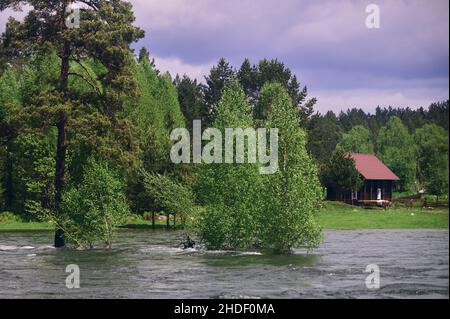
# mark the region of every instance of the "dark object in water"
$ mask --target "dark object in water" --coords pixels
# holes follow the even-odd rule
[[[194,242],[188,235],[186,241],[182,243],[183,247],[183,249],[194,248],[195,244],[195,240]]]

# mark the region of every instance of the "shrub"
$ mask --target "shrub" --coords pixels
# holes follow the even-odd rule
[[[63,217],[57,221],[65,233],[66,241],[79,247],[93,247],[95,242],[100,241],[104,243],[107,247],[111,247],[113,234],[116,227],[125,222],[130,211],[123,192],[123,186],[116,172],[110,168],[106,162],[89,159],[87,164],[84,169],[83,179],[80,185],[71,187],[64,193],[62,205]]]
[[[167,176],[154,173],[149,173],[143,170],[141,172],[143,177],[145,190],[148,196],[167,213],[178,214],[178,216],[186,217],[192,214],[193,212],[195,200],[194,199],[194,195],[190,189],[182,184]]]
[[[20,217],[11,212],[6,211],[4,212],[0,212],[0,223],[13,223],[20,222],[22,221]]]
[[[288,252],[293,248],[299,246],[315,247],[319,245],[321,238],[321,229],[314,219],[319,210],[323,195],[316,167],[306,152],[306,134],[298,125],[300,119],[296,109],[292,104],[287,92],[280,84],[266,84],[261,93],[261,100],[268,100],[272,108],[265,124],[267,128],[279,128],[279,148],[280,170],[274,174],[264,176],[264,209],[261,215],[262,243],[265,248],[270,248],[278,252]]]
[[[261,178],[259,172],[259,164],[253,163],[246,163],[242,164],[236,163],[230,164],[224,163],[216,164],[201,164],[196,189],[200,202],[205,208],[198,218],[197,226],[199,235],[208,247],[214,249],[227,248],[247,248],[255,245],[258,238],[258,224],[259,204],[257,199]],[[240,85],[236,82],[229,82],[224,90],[222,97],[216,110],[213,126],[221,131],[224,137],[226,128],[251,128],[253,123],[247,99]],[[233,140],[233,152],[235,153],[237,141]],[[245,143],[244,155],[247,155],[248,143]]]

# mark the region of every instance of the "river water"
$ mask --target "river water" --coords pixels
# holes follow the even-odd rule
[[[55,249],[50,246],[53,234],[49,232],[0,232],[0,298],[319,298],[449,298],[449,230],[325,230],[323,244],[311,253],[300,249],[289,255],[270,255],[255,251],[239,252],[211,251],[175,248],[183,239],[183,233],[178,231],[150,230],[121,230],[118,235],[111,250],[97,249],[86,251]],[[77,264],[80,269],[80,289],[67,289],[65,282],[68,275],[65,271],[68,264]],[[368,264],[376,264],[380,271],[380,289],[368,289],[365,282],[368,275],[365,271]]]

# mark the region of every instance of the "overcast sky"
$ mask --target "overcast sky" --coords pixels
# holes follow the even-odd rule
[[[389,0],[383,1],[317,0],[132,0],[137,19],[136,23],[146,31],[146,37],[136,47],[146,46],[156,59],[157,67],[172,74],[185,73],[200,80],[220,57],[224,57],[238,68],[246,56],[254,63],[263,58],[278,58],[294,71],[303,85],[307,85],[311,96],[319,98],[316,109],[322,112],[329,110],[337,111],[351,107],[359,107],[372,112],[376,106],[427,107],[432,101],[447,100],[449,96],[449,0]],[[380,29],[370,29],[366,28],[366,5],[376,3],[380,9]],[[1,12],[0,17],[0,31],[4,30],[5,21],[12,12]]]

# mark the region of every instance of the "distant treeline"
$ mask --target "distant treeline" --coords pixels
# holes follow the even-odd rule
[[[308,98],[307,86],[301,86],[296,76],[281,61],[264,59],[253,65],[247,58],[238,69],[234,68],[222,57],[205,78],[205,83],[201,83],[185,75],[181,77],[177,75],[173,82],[177,89],[181,110],[184,115],[187,127],[191,127],[193,119],[202,119],[205,126],[211,123],[224,86],[227,82],[235,80],[240,83],[248,100],[256,125],[264,120],[271,107],[260,100],[260,90],[266,82],[278,82],[288,91],[293,104],[298,109],[300,121],[299,126],[305,130],[308,136],[307,149],[319,167],[329,166],[330,157],[337,148],[346,152],[355,152],[377,154],[401,179],[397,186],[399,190],[407,190],[414,191],[425,188],[432,189],[434,193],[447,193],[448,178],[444,178],[448,173],[448,146],[449,112],[449,101],[436,102],[426,108],[422,107],[416,109],[392,107],[377,107],[373,114],[358,108],[352,108],[337,114],[331,111],[323,114],[314,111],[315,97]]]
[[[416,109],[391,107],[377,107],[374,114],[365,111],[359,108],[353,108],[346,111],[341,111],[337,116],[333,111],[329,111],[325,114],[316,113],[308,120],[307,129],[309,133],[309,139],[308,148],[314,157],[321,162],[325,161],[341,140],[345,133],[349,132],[356,126],[362,126],[366,128],[370,131],[370,138],[373,143],[375,148],[372,152],[378,152],[376,143],[378,134],[381,128],[386,125],[393,116],[398,117],[412,135],[416,129],[423,127],[426,124],[434,124],[443,128],[448,132],[449,126],[449,100],[446,101],[433,103],[426,109],[422,107]]]
[[[286,90],[299,115],[299,126],[307,132],[307,150],[319,167],[327,165],[332,153],[338,148],[348,151],[373,153],[379,155],[403,180],[401,188],[408,189],[427,184],[427,178],[418,167],[423,162],[431,163],[432,158],[418,159],[418,153],[433,154],[437,152],[446,156],[448,163],[448,150],[432,141],[429,147],[432,151],[417,150],[414,136],[418,129],[432,124],[446,132],[428,130],[421,135],[448,135],[449,101],[434,103],[427,109],[377,108],[374,114],[367,113],[360,109],[350,109],[337,115],[331,111],[323,114],[314,111],[315,98],[308,98],[308,89],[301,85],[291,70],[278,60],[262,60],[255,64],[246,59],[238,70],[234,69],[225,59],[220,59],[205,78],[205,84],[190,78],[186,75],[171,77],[158,71],[147,50],[142,49],[130,66],[131,77],[136,85],[136,94],[122,99],[123,107],[116,115],[122,131],[113,130],[106,115],[94,109],[73,112],[74,119],[69,123],[68,132],[69,150],[67,164],[67,180],[77,182],[81,179],[84,165],[93,154],[108,159],[122,171],[126,184],[126,194],[132,210],[141,213],[158,207],[147,198],[141,177],[136,173],[139,169],[162,174],[167,174],[184,183],[190,185],[195,182],[196,168],[189,166],[175,167],[170,161],[169,154],[172,143],[167,137],[173,128],[184,126],[191,128],[193,119],[201,119],[204,127],[210,126],[216,115],[216,109],[222,97],[222,92],[227,83],[234,81],[240,83],[247,100],[256,127],[267,119],[271,104],[261,98],[260,92],[266,82],[279,82]],[[31,217],[30,213],[53,206],[56,131],[47,117],[48,109],[34,106],[37,97],[44,94],[50,79],[57,78],[58,67],[57,58],[52,54],[3,63],[0,74],[0,207]],[[69,84],[85,99],[84,93],[90,90],[81,77],[74,77]],[[101,73],[94,60],[87,60],[79,72]],[[442,163],[438,174],[443,175],[448,168]],[[395,117],[405,129],[398,128],[398,122],[389,124]],[[399,136],[398,132],[403,132],[402,140],[388,140]],[[383,145],[398,148],[399,152],[384,148]],[[415,153],[408,157],[408,151],[413,149]],[[26,110],[37,110],[35,115]]]

